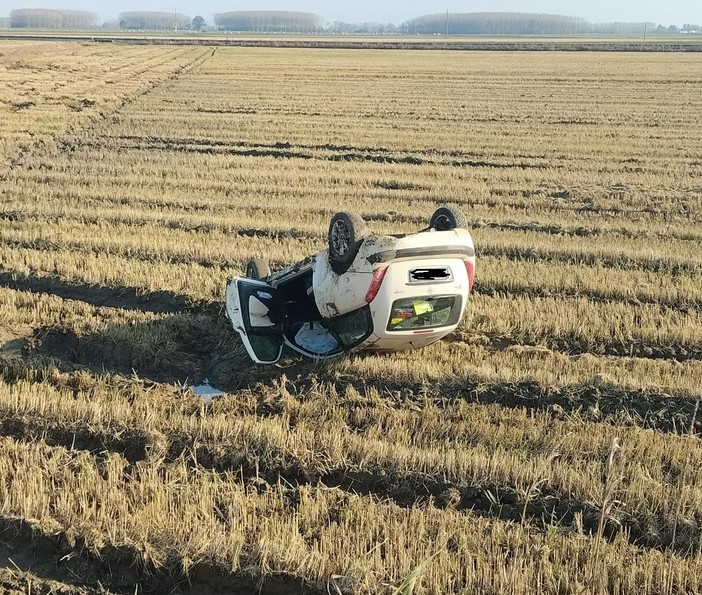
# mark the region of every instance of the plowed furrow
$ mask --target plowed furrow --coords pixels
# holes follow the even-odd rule
[[[275,486],[281,482],[290,486],[320,485],[389,500],[402,507],[411,507],[429,503],[434,506],[463,510],[479,516],[526,523],[544,532],[549,526],[572,527],[577,516],[584,530],[591,535],[596,533],[602,512],[591,503],[563,493],[540,481],[532,493],[508,484],[483,481],[474,484],[448,481],[421,472],[395,471],[385,466],[375,467],[357,466],[351,462],[342,467],[321,471],[310,467],[286,453],[273,451],[268,446],[265,453],[257,454],[255,444],[243,449],[236,446],[198,444],[186,435],[171,435],[167,461],[186,460],[199,467],[218,472],[233,473],[244,481],[255,479]],[[623,510],[611,515],[616,521],[607,525],[604,535],[611,540],[622,534],[636,546],[664,551],[673,549],[681,554],[687,554],[696,546],[699,529],[696,521],[678,523],[675,531],[662,515]],[[267,461],[284,460],[284,465],[270,465]]]
[[[667,273],[673,275],[696,275],[702,273],[702,264],[696,262],[682,261],[660,257],[645,257],[637,258],[624,254],[600,254],[588,252],[570,252],[554,250],[511,246],[483,246],[476,246],[476,256],[491,256],[505,258],[512,260],[539,262],[543,260],[595,267],[599,266],[616,269],[627,270],[645,270],[658,273]]]
[[[65,300],[78,300],[99,307],[107,307],[161,313],[172,313],[199,310],[204,311],[211,310],[211,306],[205,302],[196,302],[189,298],[170,291],[147,292],[142,289],[133,287],[112,287],[67,281],[55,276],[41,276],[12,271],[0,271],[0,286],[15,290],[36,293],[45,293],[57,296]]]
[[[540,335],[522,336],[500,335],[487,335],[465,331],[457,331],[444,338],[444,342],[461,342],[484,345],[490,350],[499,351],[515,346],[540,347],[570,355],[590,354],[600,356],[612,356],[670,360],[682,362],[702,359],[702,344],[690,342],[654,341],[634,337],[624,340],[609,340],[589,339],[574,333],[564,333],[560,336]]]
[[[260,573],[249,569],[230,572],[221,567],[203,562],[192,564],[188,559],[171,556],[166,564],[157,564],[145,562],[143,553],[137,547],[106,545],[97,551],[91,550],[80,536],[76,538],[73,531],[48,532],[29,520],[0,514],[0,539],[25,556],[38,560],[53,560],[55,564],[54,575],[61,580],[67,580],[76,585],[68,591],[56,591],[58,584],[48,584],[49,590],[43,592],[76,595],[106,593],[105,587],[121,593],[133,593],[142,591],[158,593],[179,592],[184,588],[193,592],[235,593],[243,595],[279,595],[283,593],[298,595],[323,595],[327,592],[299,578],[281,573]],[[29,581],[29,593],[37,592],[31,590],[36,584]]]
[[[113,427],[98,431],[85,425],[67,426],[36,418],[9,418],[5,417],[0,420],[0,435],[28,441],[40,439],[50,446],[61,446],[70,450],[74,449],[83,450],[98,455],[102,452],[107,451],[117,452],[121,454],[131,463],[144,459],[152,441],[151,437],[138,429]]]
[[[476,279],[474,287],[474,292],[481,295],[492,297],[501,297],[508,296],[538,298],[587,299],[598,303],[616,302],[634,305],[645,304],[651,304],[664,308],[686,312],[692,309],[702,309],[702,299],[679,296],[673,297],[650,295],[639,293],[632,297],[626,288],[623,292],[615,287],[600,290],[576,287],[565,287],[554,290],[542,286],[527,284],[520,284],[518,279],[510,279],[503,282],[497,281],[483,281]]]

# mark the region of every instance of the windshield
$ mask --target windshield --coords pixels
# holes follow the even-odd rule
[[[450,296],[428,296],[408,298],[397,300],[393,303],[387,329],[389,331],[395,331],[412,330],[451,326],[457,323],[460,316],[462,303],[461,296],[457,295]]]

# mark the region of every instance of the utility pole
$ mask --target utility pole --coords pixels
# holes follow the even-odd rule
[[[449,12],[447,9],[446,16],[446,37],[448,37],[449,33]]]
[[[647,22],[645,22],[644,25],[644,34],[643,41],[644,45],[646,43],[647,27]]]
[[[175,6],[174,9],[174,31],[178,32],[177,31],[177,6]]]

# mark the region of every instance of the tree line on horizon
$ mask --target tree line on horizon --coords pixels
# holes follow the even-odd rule
[[[48,9],[19,9],[11,11],[9,18],[9,25],[11,28],[50,29],[89,29],[98,27],[100,24],[100,18],[98,14],[89,11]]]
[[[118,24],[121,29],[140,30],[169,30],[190,28],[192,22],[191,18],[186,15],[174,12],[142,11],[121,12],[118,18]]]
[[[586,19],[557,15],[525,13],[440,13],[421,16],[406,22],[400,27],[404,33],[419,34],[445,34],[490,35],[513,34],[576,34],[587,33],[591,25]]]
[[[684,24],[681,29],[674,25],[667,27],[653,23],[591,23],[581,18],[558,15],[526,13],[441,13],[424,15],[397,25],[390,23],[350,23],[338,21],[324,26],[320,17],[312,13],[293,11],[232,11],[214,14],[213,28],[224,31],[271,33],[403,34],[434,35],[440,34],[459,35],[548,35],[571,34],[607,34],[616,35],[639,34],[646,29],[651,33],[702,32],[700,25]],[[15,28],[42,29],[94,29],[101,25],[98,13],[86,11],[47,9],[18,9],[11,11],[8,19],[0,19],[0,26]],[[194,18],[179,13],[152,11],[131,11],[120,14],[117,20],[105,22],[102,27],[132,30],[165,30],[184,29],[201,30],[207,26],[205,19],[199,15]]]
[[[322,26],[322,20],[318,15],[310,13],[293,11],[232,11],[224,13],[214,14],[214,24],[217,29],[231,31],[264,32],[276,32],[287,33],[298,32],[309,33],[319,31]]]
[[[624,22],[592,23],[582,18],[559,15],[527,13],[507,13],[494,12],[490,13],[440,13],[421,16],[406,22],[400,26],[400,33],[434,35],[439,34],[460,35],[551,35],[574,34],[623,35],[635,35],[645,32],[662,34],[684,32],[700,32],[702,29],[699,25],[685,24],[681,29],[674,25],[666,27],[649,22]]]

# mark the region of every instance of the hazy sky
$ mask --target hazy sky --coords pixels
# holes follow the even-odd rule
[[[592,0],[571,5],[558,0],[474,0],[470,2],[463,0],[442,0],[435,2],[424,0],[348,0],[334,2],[329,0],[124,0],[117,2],[97,3],[91,0],[0,0],[0,16],[7,15],[12,10],[18,8],[59,8],[98,11],[104,19],[116,17],[118,13],[131,10],[177,11],[192,17],[199,14],[209,21],[213,13],[234,10],[299,10],[318,14],[324,21],[377,22],[391,22],[397,24],[420,15],[449,11],[454,12],[536,12],[581,17],[593,22],[610,22],[614,21],[637,22],[648,21],[667,25],[671,24],[702,23],[702,0]]]

